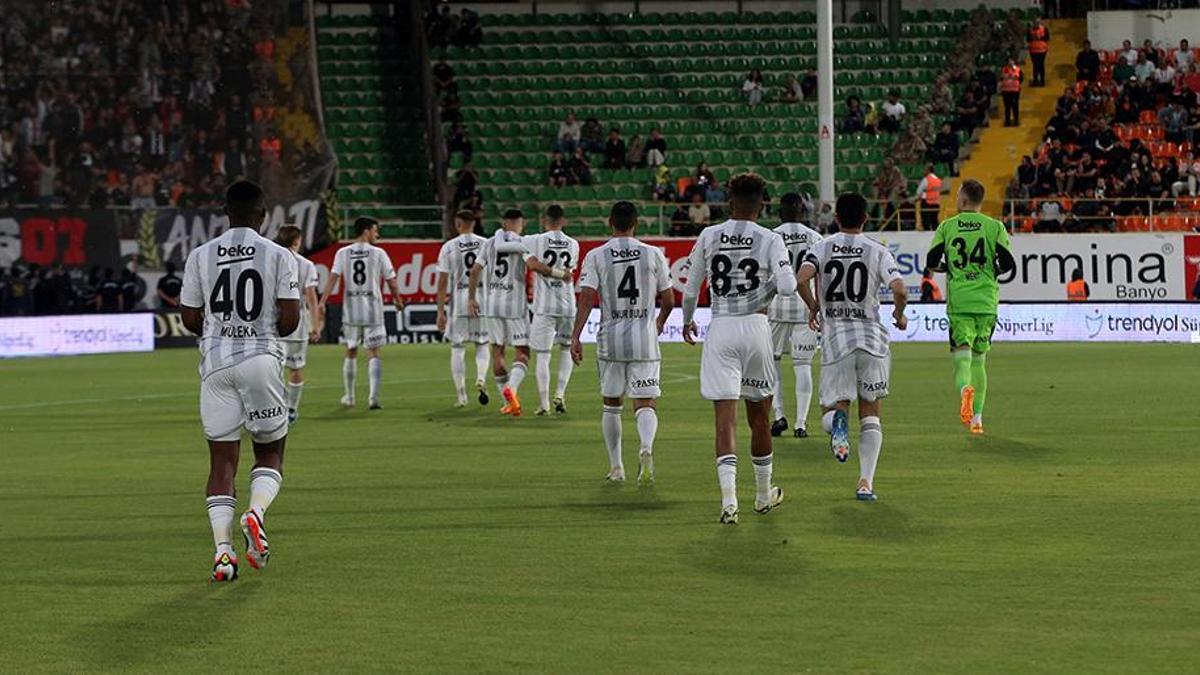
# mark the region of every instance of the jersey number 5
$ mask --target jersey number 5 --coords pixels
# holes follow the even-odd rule
[[[209,299],[209,311],[222,315],[227,322],[234,311],[243,322],[253,322],[260,316],[264,300],[262,278],[255,269],[246,269],[241,271],[235,283],[231,283],[231,270],[227,268],[220,272]]]

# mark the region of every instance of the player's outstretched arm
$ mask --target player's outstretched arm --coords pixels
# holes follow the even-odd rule
[[[477,317],[481,314],[476,292],[478,284],[484,270],[483,266],[477,262],[472,268],[469,275],[468,290],[468,309],[470,316]]]
[[[814,285],[810,282],[814,279],[816,272],[816,265],[809,261],[804,261],[796,275],[797,289],[800,297],[809,310],[809,325],[814,330],[820,330],[820,308],[814,292]]]
[[[573,362],[577,365],[581,363],[583,358],[582,352],[581,335],[583,329],[587,322],[591,312],[598,300],[598,293],[594,288],[584,286],[581,290],[577,305],[577,310],[571,338],[571,344],[570,351]]]
[[[907,327],[907,317],[904,312],[908,301],[907,290],[905,285],[903,279],[893,279],[889,285],[893,294],[894,307],[893,311],[894,325],[899,329],[904,331]]]

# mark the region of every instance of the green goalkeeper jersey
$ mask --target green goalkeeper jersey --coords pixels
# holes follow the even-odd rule
[[[930,264],[935,265],[939,259],[944,259],[947,283],[947,312],[953,314],[996,314],[999,300],[998,268],[1009,268],[1013,262],[1008,232],[1002,222],[977,212],[963,212],[940,223],[934,235],[929,256]]]

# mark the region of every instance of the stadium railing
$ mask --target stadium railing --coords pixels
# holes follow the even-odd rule
[[[1013,233],[1026,232],[1187,232],[1200,231],[1200,197],[1183,194],[1176,197],[1103,199],[1074,198],[1004,199],[1003,220]],[[1091,209],[1079,210],[1082,202],[1096,202],[1107,211],[1091,213]],[[1059,217],[1053,219],[1054,211],[1043,214],[1042,205],[1056,202],[1059,206]]]

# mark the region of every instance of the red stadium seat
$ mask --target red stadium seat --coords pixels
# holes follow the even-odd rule
[[[1152,124],[1157,121],[1157,117],[1155,111],[1145,110],[1140,112],[1139,117],[1139,122],[1143,124]]]

